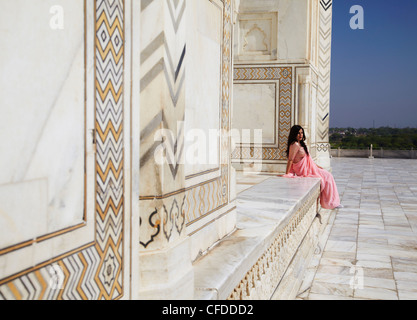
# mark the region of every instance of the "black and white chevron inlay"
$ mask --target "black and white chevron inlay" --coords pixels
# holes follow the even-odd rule
[[[186,55],[185,30],[184,25],[186,4],[185,0],[165,0],[164,4],[166,11],[164,25],[160,33],[149,42],[141,51],[141,64],[144,65],[153,57],[154,61],[153,65],[147,67],[147,71],[141,79],[141,92],[143,92],[153,85],[153,81],[162,73],[164,76],[171,103],[167,103],[157,116],[147,124],[141,134],[141,139],[144,140],[154,135],[157,129],[163,128],[169,130],[176,127],[178,121],[182,121],[184,117],[183,105],[175,114],[171,112],[165,112],[164,109],[177,108],[179,100],[184,91],[185,81],[185,59]],[[165,142],[167,159],[172,176],[175,181],[179,168],[180,161],[184,148],[183,131],[176,137],[167,136],[167,141]],[[148,162],[153,160],[153,156],[160,143],[155,143],[142,153],[140,161],[142,169]],[[143,10],[151,5],[152,1],[147,1],[145,6],[143,6]]]
[[[330,82],[331,60],[331,46],[332,24],[332,12],[331,8],[332,4],[331,0],[322,0],[320,1],[322,8],[320,11],[319,42],[319,60],[318,58],[319,66],[318,95],[317,124],[317,141],[324,143],[328,141],[329,112],[330,106]]]
[[[321,0],[320,3],[324,10],[327,11],[332,5],[332,0],[324,1],[326,0]]]

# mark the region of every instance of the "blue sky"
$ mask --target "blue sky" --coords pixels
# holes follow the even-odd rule
[[[333,0],[332,62],[331,85],[330,118],[330,127],[363,127],[367,128],[384,126],[399,127],[417,127],[417,0]],[[352,5],[361,5],[364,11],[364,30],[354,30],[350,28],[350,21],[354,14],[349,13]]]

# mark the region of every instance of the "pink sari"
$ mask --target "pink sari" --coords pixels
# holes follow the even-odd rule
[[[290,177],[292,178],[297,176],[302,177],[313,177],[321,179],[321,184],[320,203],[323,208],[328,209],[334,209],[340,205],[340,200],[336,184],[333,177],[331,173],[323,169],[321,169],[315,164],[310,155],[306,155],[301,161],[297,163],[292,165],[292,169],[290,174],[284,175],[284,177]]]

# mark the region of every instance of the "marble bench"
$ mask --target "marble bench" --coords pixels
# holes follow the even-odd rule
[[[235,232],[221,241],[206,255],[194,263],[195,285],[195,298],[199,300],[217,300],[270,299],[273,295],[277,295],[277,287],[282,283],[291,263],[295,262],[294,258],[306,240],[306,235],[310,232],[304,252],[314,251],[314,239],[317,232],[317,227],[311,231],[312,224],[316,217],[317,211],[317,200],[320,188],[319,179],[307,178],[288,179],[279,177],[272,177],[240,193],[237,198],[237,228]],[[303,257],[297,261],[299,265],[292,268],[294,273],[288,279],[294,276],[300,278],[300,268],[307,263]],[[281,292],[289,291],[284,288]]]

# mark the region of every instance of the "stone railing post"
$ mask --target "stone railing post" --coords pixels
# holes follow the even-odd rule
[[[369,159],[374,159],[373,154],[373,146],[371,143],[370,148],[370,152]]]

